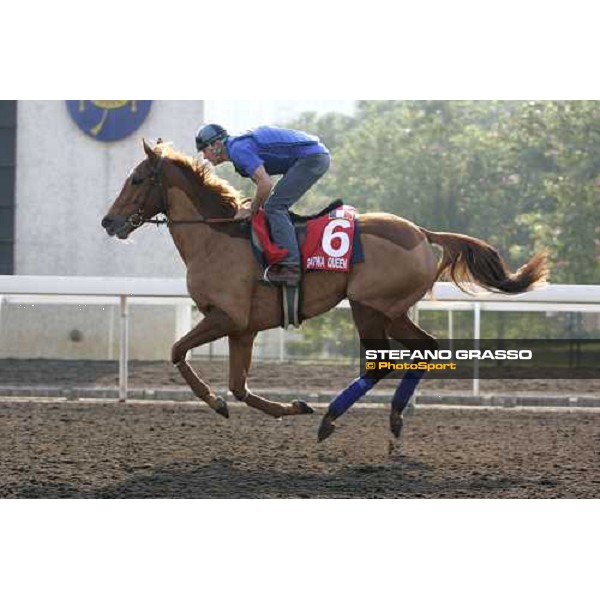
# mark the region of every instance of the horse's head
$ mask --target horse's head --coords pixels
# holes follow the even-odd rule
[[[216,175],[207,162],[199,163],[159,142],[153,149],[144,139],[143,144],[146,155],[146,159],[136,166],[129,175],[115,201],[101,223],[109,235],[125,239],[136,229],[150,220],[159,213],[165,213],[168,224],[176,224],[183,221],[170,220],[167,191],[168,186],[179,187],[191,202],[197,216],[194,222],[205,222],[232,221],[241,205],[240,193],[225,180]]]
[[[160,181],[160,169],[163,158],[156,148],[152,148],[144,139],[143,146],[147,157],[131,171],[116,199],[103,219],[101,224],[109,236],[116,236],[121,239],[126,239],[132,232],[154,216],[166,210],[164,190]]]

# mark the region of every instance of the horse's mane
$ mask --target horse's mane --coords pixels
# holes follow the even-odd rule
[[[208,192],[221,202],[222,207],[228,213],[234,214],[242,204],[242,200],[241,193],[237,190],[228,182],[216,174],[208,162],[201,163],[197,160],[174,149],[171,146],[161,143],[154,148],[163,156],[182,168],[189,182],[196,187],[198,192],[204,191],[204,195]]]

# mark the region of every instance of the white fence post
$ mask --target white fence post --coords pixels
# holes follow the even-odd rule
[[[126,295],[120,295],[121,321],[120,355],[119,364],[119,401],[123,402],[127,400],[128,384],[128,337],[129,315],[127,299]]]
[[[481,308],[480,303],[474,303],[474,349],[478,350],[480,349],[481,317]],[[473,395],[478,396],[480,391],[479,370],[479,359],[475,359],[473,369]]]

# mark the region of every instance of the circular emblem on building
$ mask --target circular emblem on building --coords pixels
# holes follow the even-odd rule
[[[80,129],[95,139],[106,142],[115,141],[125,138],[139,128],[146,118],[149,112],[151,104],[151,100],[66,100],[68,112]]]

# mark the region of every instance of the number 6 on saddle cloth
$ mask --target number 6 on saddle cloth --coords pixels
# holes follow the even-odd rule
[[[302,257],[302,271],[321,270],[327,271],[348,272],[351,264],[365,261],[359,235],[359,224],[354,207],[345,205],[341,200],[337,200],[316,215],[301,216],[291,212],[290,215],[295,228]],[[260,210],[252,219],[252,247],[259,264],[264,268],[281,262],[287,255],[287,250],[276,245],[270,237],[269,226],[264,211]]]
[[[359,224],[354,207],[346,205],[338,199],[316,215],[302,216],[289,212],[295,228],[301,255],[301,269],[303,273],[309,271],[325,271],[348,272],[351,265],[365,260],[360,239]],[[269,227],[264,211],[260,210],[252,219],[251,241],[254,254],[263,270],[282,261],[287,255],[287,250],[275,245],[270,236]],[[301,324],[301,286],[294,288],[282,286],[282,327],[286,328],[290,323],[297,327]]]

